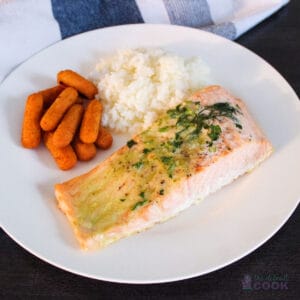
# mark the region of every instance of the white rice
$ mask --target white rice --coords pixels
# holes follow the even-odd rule
[[[147,128],[157,117],[159,113],[178,104],[189,94],[195,90],[207,85],[210,81],[209,69],[203,61],[199,57],[185,58],[166,52],[161,49],[130,49],[117,52],[115,55],[101,59],[96,66],[95,71],[91,74],[91,78],[97,86],[99,91],[98,98],[101,99],[104,106],[103,125],[119,132],[123,132],[136,133]]]

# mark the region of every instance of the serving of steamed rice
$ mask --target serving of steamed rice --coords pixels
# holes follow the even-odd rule
[[[129,49],[117,52],[115,55],[101,59],[97,65],[95,71],[91,74],[91,78],[98,87],[99,93],[97,96],[102,101],[104,108],[103,121],[103,125],[118,132],[124,132],[137,133],[147,128],[158,117],[159,113],[180,103],[184,98],[195,90],[200,88],[208,84],[210,80],[209,69],[199,57],[185,58],[166,52],[161,49]]]

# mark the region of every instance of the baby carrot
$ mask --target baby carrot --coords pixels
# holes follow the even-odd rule
[[[66,87],[62,85],[56,85],[58,86],[54,86],[54,87],[39,91],[38,93],[42,95],[43,97],[44,104],[44,108],[48,108],[54,101],[58,96]]]
[[[101,126],[99,130],[98,136],[97,139],[95,143],[99,148],[104,150],[110,148],[113,142],[113,138],[109,131],[105,128]]]
[[[89,102],[83,116],[83,118],[80,129],[80,135],[79,133],[80,139],[81,141],[88,144],[90,143],[94,143],[96,141],[98,134],[100,126],[101,119],[102,113],[102,109],[103,109],[102,105],[98,100],[94,99]]]
[[[65,147],[59,148],[54,145],[53,140],[53,133],[51,132],[46,132],[44,135],[44,143],[54,159],[58,167],[62,170],[66,170],[70,169],[75,166],[77,162],[77,158],[75,153],[71,145],[69,145]]]
[[[81,142],[79,138],[77,138],[74,143],[74,148],[77,156],[79,160],[83,161],[87,161],[90,160],[95,157],[96,153],[96,147],[93,143],[89,144],[88,144]]]
[[[76,90],[74,88],[68,87],[59,94],[59,95],[53,103],[46,112],[42,118],[40,124],[43,130],[48,131],[54,130],[62,118],[64,114],[68,109],[71,106],[76,102],[78,94]]]
[[[64,147],[70,144],[73,139],[77,129],[80,124],[80,123],[82,116],[84,110],[82,105],[78,104],[73,104],[75,105],[71,106],[64,116],[62,120],[56,129],[53,135],[53,144],[57,147]]]
[[[43,109],[43,97],[39,94],[36,93],[28,96],[25,108],[21,139],[22,145],[26,148],[34,148],[38,146],[40,142],[41,138],[41,134],[40,121],[42,115]]]
[[[57,82],[65,84],[65,85],[73,87],[78,90],[81,94],[85,95],[88,99],[93,99],[97,93],[97,88],[94,84],[83,77],[77,73],[71,70],[62,70],[64,71],[60,71],[57,75]]]

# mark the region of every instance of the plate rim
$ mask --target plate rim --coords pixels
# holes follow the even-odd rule
[[[179,276],[162,280],[129,280],[119,279],[115,276],[114,278],[104,277],[91,275],[84,272],[78,271],[58,264],[41,256],[37,253],[26,246],[21,242],[13,237],[10,233],[6,231],[4,227],[1,226],[2,230],[15,242],[22,248],[31,254],[44,262],[53,266],[59,269],[82,277],[114,283],[129,284],[136,284],[140,285],[145,284],[149,285],[150,284],[170,283],[185,280],[191,279],[209,274],[211,273],[228,267],[234,263],[239,261],[253,252],[262,246],[274,236],[287,222],[293,214],[297,208],[300,201],[299,197],[298,202],[292,210],[278,227],[279,228],[275,228],[273,232],[259,243],[244,253],[237,257],[213,268],[208,269],[203,272],[196,272],[187,276]]]

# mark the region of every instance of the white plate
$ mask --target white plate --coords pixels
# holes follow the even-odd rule
[[[16,242],[38,257],[60,268],[88,277],[118,282],[143,283],[168,282],[204,274],[225,266],[248,254],[267,240],[284,224],[298,204],[300,192],[299,176],[300,172],[300,104],[295,93],[285,80],[269,65],[259,57],[237,44],[217,36],[199,30],[167,25],[132,25],[102,29],[82,34],[55,44],[34,56],[17,68],[0,86],[0,156],[1,160],[0,183],[1,202],[0,219],[2,227]],[[37,150],[26,150],[20,146],[20,135],[23,112],[26,96],[34,91],[54,85],[58,70],[70,68],[86,75],[101,56],[121,48],[157,46],[185,56],[200,55],[209,65],[217,81],[247,103],[251,112],[275,147],[274,155],[249,175],[245,176],[169,221],[145,232],[122,240],[98,252],[82,252],[65,217],[57,208],[53,192],[54,183],[63,181],[88,170],[120,146],[126,140],[117,137],[113,150],[100,153],[92,162],[79,164],[75,169],[67,172],[59,171],[46,150],[42,146]]]

